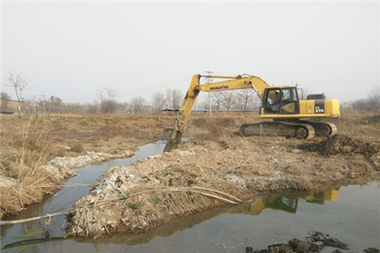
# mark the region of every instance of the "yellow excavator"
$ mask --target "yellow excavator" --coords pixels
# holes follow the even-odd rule
[[[179,144],[185,129],[186,123],[200,92],[212,92],[241,89],[254,89],[258,97],[262,100],[262,105],[259,109],[260,117],[264,119],[273,119],[273,121],[264,121],[259,123],[247,124],[243,124],[240,128],[239,133],[244,136],[261,135],[274,135],[290,137],[295,137],[299,139],[310,139],[317,135],[327,136],[335,134],[337,130],[336,126],[332,123],[319,121],[320,118],[336,118],[340,116],[340,105],[338,100],[334,99],[325,99],[324,94],[316,94],[312,95],[306,100],[300,100],[298,94],[297,87],[291,86],[271,86],[259,77],[248,75],[227,76],[219,75],[203,75],[197,74],[192,77],[191,83],[182,104],[174,127],[164,129],[164,137],[171,148]],[[223,81],[204,84],[200,84],[200,77],[219,79],[224,79]]]

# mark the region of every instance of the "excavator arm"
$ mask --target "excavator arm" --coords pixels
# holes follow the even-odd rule
[[[229,90],[240,89],[254,89],[261,100],[263,99],[264,89],[270,87],[270,85],[260,78],[255,76],[242,75],[233,76],[211,75],[200,75],[198,74],[193,76],[191,82],[190,87],[187,92],[180,108],[178,117],[177,117],[174,128],[168,128],[164,129],[164,137],[167,141],[169,145],[169,149],[177,145],[181,142],[181,137],[184,132],[187,120],[193,108],[200,91],[201,92],[209,92]],[[228,79],[227,81],[215,82],[201,85],[199,81],[201,77],[204,77],[218,79]]]

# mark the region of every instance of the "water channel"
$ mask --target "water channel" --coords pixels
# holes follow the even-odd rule
[[[315,230],[325,233],[347,244],[351,252],[360,252],[369,247],[380,248],[380,175],[369,178],[364,182],[354,182],[350,185],[332,188],[310,193],[296,193],[277,195],[270,195],[253,199],[239,206],[226,206],[202,212],[183,219],[174,221],[144,234],[133,234],[117,233],[97,240],[78,238],[63,239],[64,231],[61,227],[64,222],[65,216],[54,217],[45,229],[45,220],[1,227],[1,238],[2,252],[138,252],[245,252],[245,247],[249,246],[255,249],[262,249],[273,243],[285,243],[294,238],[303,239]],[[65,187],[41,203],[30,206],[17,216],[7,217],[11,220],[33,217],[48,213],[54,213],[70,209],[77,200],[88,194],[90,187],[86,186]],[[145,145],[140,147],[134,156],[128,159],[118,159],[101,165],[89,166],[77,170],[79,175],[67,181],[66,185],[94,183],[101,179],[103,174],[112,166],[127,166],[141,158],[156,155],[162,153],[166,142],[160,141],[155,143]],[[331,252],[335,249],[326,247],[323,252]]]

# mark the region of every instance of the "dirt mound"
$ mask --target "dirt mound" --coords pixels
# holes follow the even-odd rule
[[[328,138],[316,144],[303,144],[298,147],[311,151],[318,151],[320,154],[328,156],[332,155],[343,154],[347,155],[354,154],[361,154],[366,157],[370,157],[380,151],[378,147],[370,143],[367,143],[357,139],[353,139],[350,137],[343,135],[337,134]]]
[[[246,247],[246,253],[274,253],[285,252],[289,253],[296,252],[312,253],[321,252],[325,246],[337,248],[342,249],[349,250],[346,244],[339,241],[338,239],[332,238],[327,234],[323,234],[323,233],[316,231],[309,237],[307,237],[307,240],[302,240],[295,238],[289,241],[288,244],[278,244],[268,245],[268,249],[256,250],[255,251],[250,247]],[[340,250],[337,250],[333,252],[344,252]]]
[[[114,167],[108,170],[104,177],[89,194],[76,203],[77,210],[75,216],[70,217],[70,224],[67,228],[68,235],[85,236],[97,238],[104,234],[118,231],[133,232],[143,232],[175,219],[187,216],[198,211],[205,210],[228,203],[235,203],[239,201],[231,196],[243,196],[250,193],[232,182],[227,182],[207,169],[195,164],[197,153],[193,150],[184,150],[176,149],[169,153],[143,159],[128,167]],[[206,148],[198,147],[205,154]]]

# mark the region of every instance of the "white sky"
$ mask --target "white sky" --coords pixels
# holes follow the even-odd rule
[[[317,1],[291,2],[266,2],[252,1],[235,3],[221,2],[137,2],[69,1],[65,2],[47,1],[34,2],[26,1],[2,1],[1,58],[2,90],[15,98],[14,92],[11,87],[4,86],[8,72],[22,73],[32,87],[24,92],[25,99],[31,99],[34,95],[41,100],[43,92],[48,98],[53,95],[67,102],[93,102],[96,98],[96,91],[107,87],[119,90],[118,102],[127,102],[136,96],[143,96],[150,102],[152,93],[170,88],[180,89],[185,93],[193,75],[210,71],[220,75],[234,75],[246,73],[258,76],[272,85],[289,85],[297,83],[315,93],[323,92],[330,98],[337,98],[342,102],[366,97],[369,91],[379,85],[380,67],[379,18],[380,6],[378,1],[338,2]]]

